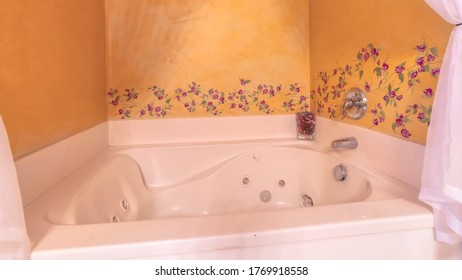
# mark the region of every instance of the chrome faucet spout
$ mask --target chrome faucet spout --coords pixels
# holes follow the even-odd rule
[[[334,149],[340,148],[355,149],[358,147],[358,142],[356,138],[354,137],[348,137],[346,138],[338,139],[331,142],[331,148]]]

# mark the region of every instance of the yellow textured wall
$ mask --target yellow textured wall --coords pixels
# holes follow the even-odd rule
[[[310,0],[311,71],[312,109],[322,116],[354,124],[424,144],[440,65],[452,27],[441,18],[422,0],[388,0],[384,1],[368,0]],[[345,93],[350,87],[359,87],[365,91],[369,102],[368,112],[362,120],[342,119],[342,104]]]
[[[201,117],[205,116],[290,113],[307,108],[309,104],[309,0],[260,0],[256,1],[240,0],[184,0],[180,1],[164,0],[108,0],[106,10],[107,18],[108,98],[108,114],[110,119],[130,118]]]
[[[67,1],[63,0],[2,0],[0,6],[0,109],[7,128],[15,157],[19,157],[104,121],[107,113],[111,119],[128,118],[197,117],[221,115],[280,114],[310,109],[322,115],[418,142],[424,142],[440,64],[452,26],[445,22],[420,0],[393,0],[381,1],[359,0],[261,0],[257,1],[237,0],[137,0],[106,0],[106,18],[104,0]],[[356,121],[341,118],[341,95],[353,85],[367,90],[370,106],[364,120]],[[311,108],[308,108],[310,86],[312,91]],[[107,46],[105,53],[105,22]],[[401,74],[395,69],[402,65]]]
[[[0,109],[10,140],[14,156],[18,157],[55,142],[106,120],[105,79],[105,41],[104,0],[81,0],[77,1],[57,0],[1,0],[0,8]]]

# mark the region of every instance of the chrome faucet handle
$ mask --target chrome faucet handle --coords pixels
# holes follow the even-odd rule
[[[342,115],[342,119],[344,119],[345,118],[347,114],[347,110],[351,108],[353,105],[354,107],[355,102],[353,100],[349,99],[347,101],[346,99],[343,105]]]
[[[367,99],[364,93],[361,89],[357,88],[351,88],[347,93],[343,106],[342,115],[344,119],[347,116],[353,119],[360,119],[366,114],[367,110]]]

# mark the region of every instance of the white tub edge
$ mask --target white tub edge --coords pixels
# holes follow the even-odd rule
[[[187,118],[165,119],[141,120],[129,120],[109,121],[109,146],[173,143],[207,142],[216,141],[235,141],[253,139],[269,139],[292,138],[296,138],[295,115],[272,115],[270,116],[220,117],[210,118]]]
[[[82,132],[65,139],[15,161],[23,204],[25,207],[67,176],[83,164],[107,147],[108,141],[108,126],[106,121]]]
[[[149,120],[131,120],[109,121],[108,127],[109,131],[109,145],[114,146],[155,144],[221,141],[237,141],[251,139],[271,139],[296,138],[295,115],[290,115],[255,116],[237,117],[198,118]],[[320,117],[317,117],[316,142],[327,147],[332,140],[345,137],[354,136],[359,140],[359,149],[345,152],[355,159],[374,166],[378,169],[416,188],[420,188],[421,176],[425,146],[361,127]]]
[[[23,202],[25,206],[41,195],[107,146],[117,146],[151,144],[182,143],[220,141],[233,141],[296,138],[295,117],[290,115],[226,117],[140,120],[132,120],[110,121],[102,123],[91,128],[15,161]],[[345,151],[349,156],[366,164],[372,165],[381,171],[416,188],[420,188],[423,159],[425,147],[421,145],[364,128],[324,118],[317,117],[316,141],[323,145],[328,146],[333,139],[350,136],[358,137],[359,149],[352,151]]]

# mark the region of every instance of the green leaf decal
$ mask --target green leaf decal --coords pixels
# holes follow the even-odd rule
[[[430,52],[435,56],[439,56],[439,53],[437,48],[435,47],[434,47],[430,49]]]

